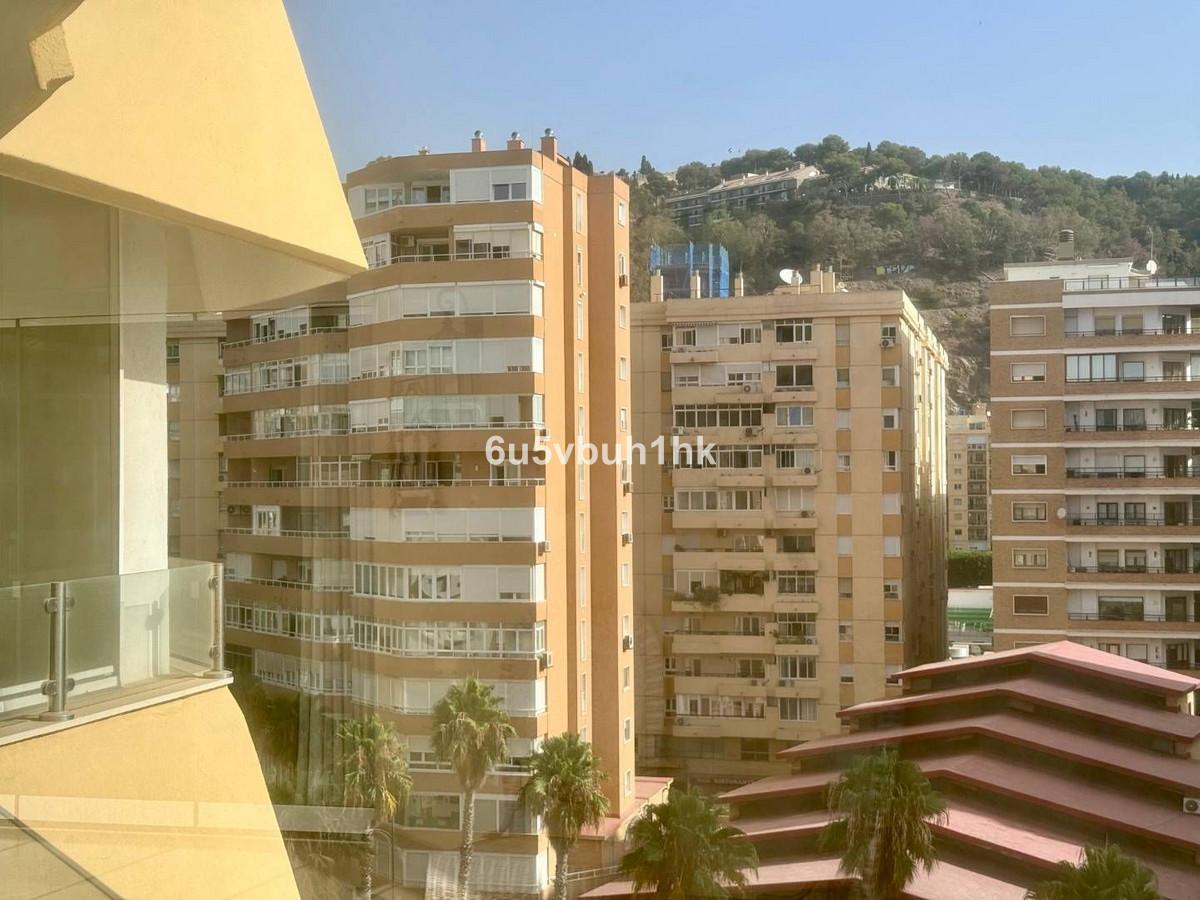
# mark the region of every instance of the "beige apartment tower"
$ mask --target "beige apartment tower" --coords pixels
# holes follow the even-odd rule
[[[648,446],[658,435],[693,445],[699,437],[716,446],[711,459],[678,454],[672,464],[635,469],[635,599],[638,625],[638,763],[645,769],[715,786],[741,783],[788,767],[775,754],[797,742],[839,732],[841,707],[886,696],[885,679],[903,666],[945,658],[945,353],[909,299],[900,291],[850,292],[839,290],[833,273],[817,271],[807,286],[786,286],[767,296],[665,300],[652,286],[652,301],[634,306],[634,437]]]
[[[1160,277],[1134,269],[1131,259],[1075,260],[1069,239],[1057,262],[1006,265],[1006,280],[989,286],[992,342],[992,455],[995,649],[1066,638],[1154,665],[1181,670],[1200,668],[1200,444],[1195,433],[1200,412],[1194,383],[1200,376],[1200,287],[1194,278]]]
[[[376,711],[396,725],[408,748],[415,789],[398,817],[397,876],[414,894],[455,877],[463,803],[456,777],[433,758],[431,710],[451,684],[475,675],[501,696],[517,730],[509,763],[490,777],[476,803],[476,889],[513,895],[545,893],[554,864],[546,836],[516,803],[529,755],[547,735],[576,730],[593,744],[607,773],[612,822],[595,837],[620,837],[629,817],[662,783],[635,780],[632,498],[627,468],[538,460],[538,445],[621,444],[631,427],[627,186],[613,175],[587,176],[569,164],[549,130],[534,149],[514,134],[504,149],[489,151],[477,133],[470,152],[383,158],[348,176],[345,190],[371,268],[335,293],[320,291],[296,298],[290,308],[231,321],[225,352],[224,441],[227,460],[225,553],[229,649],[264,685],[298,693],[307,741],[298,754],[299,789],[320,797],[319,774],[333,772],[335,720]],[[581,846],[576,867],[612,865],[620,847],[596,839]],[[489,437],[514,451],[498,463],[487,455]]]
[[[969,413],[947,416],[947,459],[948,543],[950,551],[990,550],[990,424],[987,403],[976,403]]]

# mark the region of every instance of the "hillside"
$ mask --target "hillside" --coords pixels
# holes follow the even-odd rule
[[[903,287],[928,316],[952,355],[951,395],[962,406],[987,396],[988,337],[982,287],[989,277],[998,277],[1003,263],[1042,259],[1062,227],[1075,230],[1077,252],[1084,256],[1132,256],[1138,264],[1154,256],[1163,275],[1200,273],[1200,176],[1145,173],[1107,178],[1045,165],[1034,169],[985,153],[929,156],[919,148],[886,142],[853,149],[834,134],[819,142],[789,149],[755,150],[717,164],[689,163],[668,176],[643,159],[636,173],[621,172],[631,182],[633,277],[634,299],[648,297],[647,251],[650,244],[689,240],[722,242],[730,251],[732,266],[745,272],[748,290],[769,291],[777,282],[776,272],[783,267],[805,268],[820,263],[835,267],[843,281],[863,287]],[[664,198],[700,189],[744,173],[774,171],[801,164],[815,165],[825,174],[797,199],[751,211],[716,214],[686,233],[665,213]],[[880,267],[897,267],[907,275],[887,279],[876,274]]]

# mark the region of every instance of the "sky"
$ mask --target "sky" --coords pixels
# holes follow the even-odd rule
[[[750,148],[793,147],[837,132],[855,146],[886,139],[919,146],[931,153],[986,151],[1031,165],[1057,165],[1105,176],[1143,170],[1200,173],[1200,61],[1193,43],[1200,24],[1200,3],[1054,0],[1038,3],[812,3],[805,0],[741,0],[737,3],[539,2],[482,3],[471,0],[284,0],[339,168],[343,174],[381,155],[407,155],[426,144],[435,152],[466,150],[477,128],[494,148],[516,129],[530,142],[553,126],[564,152],[584,151],[599,170],[636,167],[644,153],[660,171],[694,160],[716,162]]]

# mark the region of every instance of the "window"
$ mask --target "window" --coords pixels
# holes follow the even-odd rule
[[[836,544],[836,551],[838,556],[853,556],[853,538],[850,536],[838,536]]]
[[[838,577],[838,595],[840,599],[851,599],[853,596],[853,579],[849,577]]]
[[[1038,548],[1028,549],[1016,549],[1012,550],[1013,568],[1047,568],[1047,550]]]
[[[884,471],[895,472],[899,470],[899,451],[895,450],[887,450],[883,452],[883,467]]]
[[[626,225],[627,219],[627,209],[624,201],[618,201],[617,210],[617,218],[618,224],[623,226]]]
[[[891,622],[884,625],[884,641],[890,643],[897,643],[901,642],[901,626],[899,623]]]
[[[851,426],[851,414],[850,410],[842,409],[837,409],[835,415],[835,426],[837,430],[849,430]]]
[[[1044,382],[1046,378],[1046,363],[1012,363],[1010,367],[1010,377],[1012,382]]]
[[[887,430],[894,430],[900,428],[900,418],[898,409],[886,409],[882,411],[882,427]]]
[[[623,791],[625,796],[630,796],[633,792],[633,786],[634,782],[632,770],[626,770],[623,779]]]
[[[898,581],[884,581],[883,586],[884,599],[900,599],[901,593],[901,583]]]
[[[789,656],[776,656],[776,662],[780,679],[786,680],[807,679],[816,679],[816,657],[810,656],[789,655]]]
[[[1013,455],[1011,459],[1011,475],[1045,475],[1047,470],[1046,455]]]
[[[881,326],[880,336],[882,342],[890,342],[894,345],[898,336],[898,326],[893,324],[886,324]]]
[[[1047,418],[1045,408],[1036,409],[1015,409],[1010,412],[1010,425],[1013,430],[1032,429],[1041,429],[1046,427]]]
[[[854,668],[853,664],[846,664],[841,666],[840,667],[840,684],[854,684]]]
[[[781,364],[776,367],[776,387],[785,390],[807,390],[813,388],[813,368],[811,364],[802,365],[796,364]]]
[[[1013,502],[1011,516],[1013,522],[1042,521],[1047,521],[1047,504],[1043,502]]]
[[[618,305],[618,325],[622,328],[627,328],[628,324],[628,308],[624,305]]]
[[[1045,315],[1011,315],[1009,319],[1010,331],[1010,336],[1044,336],[1046,332]]]
[[[849,472],[851,469],[851,455],[848,453],[838,453],[836,458],[837,462],[837,470],[841,472]]]
[[[576,248],[576,274],[577,286],[582,286],[584,283],[584,260],[582,248]]]
[[[836,513],[839,515],[852,515],[852,495],[848,494],[838,494],[836,498]]]
[[[838,633],[839,641],[844,642],[853,642],[853,623],[849,622],[841,622],[838,626]]]
[[[835,383],[837,388],[841,389],[850,387],[850,368],[837,368],[835,371]]]
[[[1091,354],[1089,355],[1070,355],[1066,357],[1066,382],[1111,382],[1117,380],[1117,361],[1116,354]]]
[[[577,390],[582,393],[585,389],[585,372],[584,357],[583,353],[577,353]]]
[[[580,711],[586,713],[587,709],[587,674],[583,673],[580,677]]]
[[[837,323],[835,326],[835,342],[837,346],[849,346],[850,342],[850,325],[847,323]]]
[[[1013,596],[1013,615],[1048,615],[1048,595],[1032,595],[1018,594]]]
[[[813,333],[812,319],[782,319],[775,322],[775,339],[777,343],[807,343],[812,341]]]
[[[742,738],[740,741],[740,759],[743,761],[768,761],[770,756],[769,749],[769,741],[764,738]]]
[[[622,675],[622,690],[629,690],[632,683],[631,666],[623,666]]]
[[[618,420],[619,430],[624,432],[628,430],[628,409],[623,407],[618,410]]]
[[[622,562],[620,569],[620,582],[622,586],[631,586],[631,564],[627,562]]]
[[[886,557],[897,557],[901,556],[902,548],[902,540],[900,536],[885,536],[883,539],[883,555]]]
[[[881,379],[883,387],[895,387],[899,385],[899,366],[886,366],[881,369]]]
[[[817,700],[808,698],[788,697],[780,697],[778,701],[779,705],[779,718],[783,721],[816,721]]]
[[[777,425],[783,427],[812,427],[814,407],[810,405],[782,405],[777,407],[776,414]]]
[[[632,719],[625,717],[623,725],[623,739],[626,743],[631,740],[633,735]]]

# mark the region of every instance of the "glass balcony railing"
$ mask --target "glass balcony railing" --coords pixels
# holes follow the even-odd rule
[[[179,560],[166,569],[55,582],[20,585],[0,589],[0,721],[15,717],[66,721],[83,702],[119,700],[123,692],[183,677],[226,677],[221,651],[222,629],[220,564]]]

